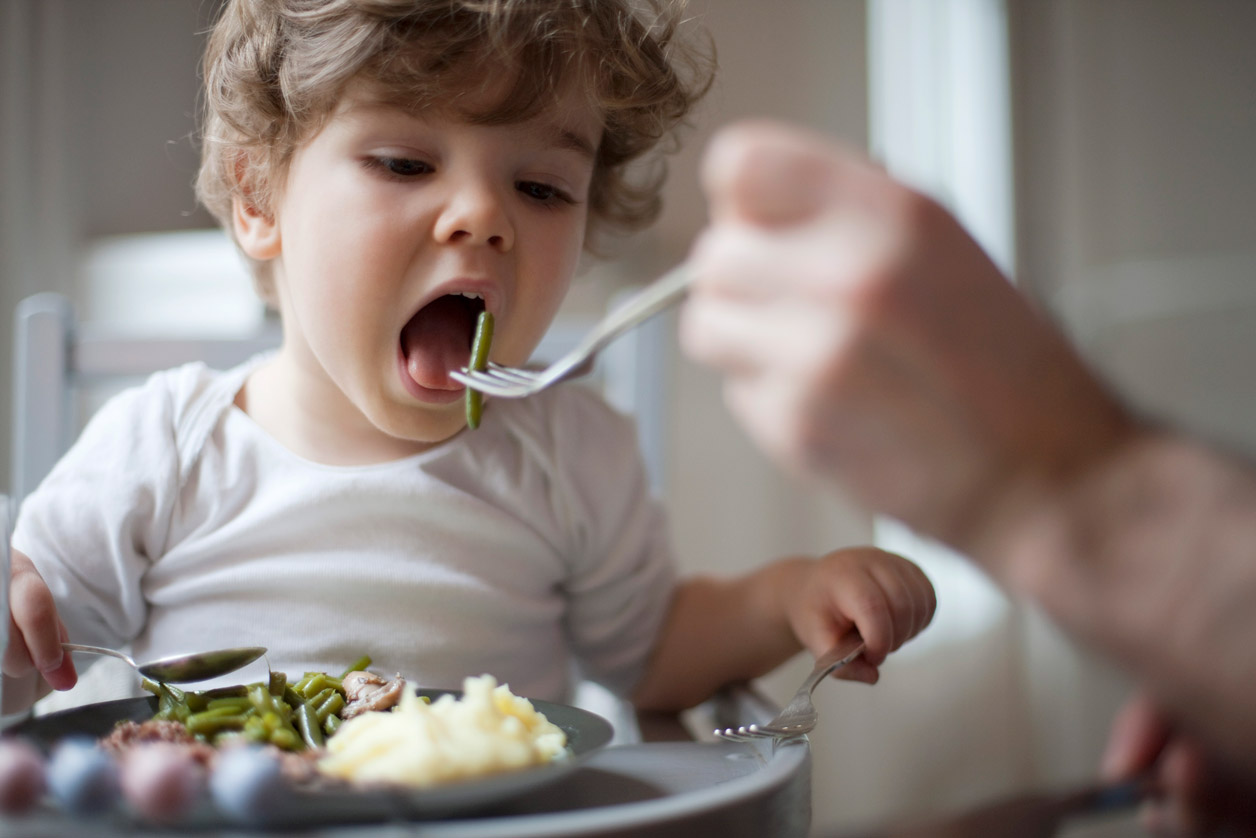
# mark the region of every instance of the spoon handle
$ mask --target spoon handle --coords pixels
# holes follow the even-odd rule
[[[103,647],[81,644],[62,642],[62,646],[64,650],[72,652],[76,651],[110,656],[118,658],[126,662],[133,667],[136,666],[135,662],[127,655],[119,651]]]

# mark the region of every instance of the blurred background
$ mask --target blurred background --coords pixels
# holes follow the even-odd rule
[[[673,161],[664,218],[587,270],[569,305],[595,311],[622,284],[640,281],[681,258],[706,218],[695,169],[704,142],[714,128],[746,115],[785,118],[868,150],[893,171],[951,206],[1022,289],[1051,311],[1116,387],[1149,415],[1166,417],[1243,451],[1256,447],[1256,393],[1248,371],[1256,349],[1256,169],[1247,158],[1256,146],[1256,5],[1246,0],[786,0],[691,0],[693,22],[709,30],[719,50],[720,76]],[[681,563],[687,571],[738,572],[772,557],[874,541],[908,554],[924,566],[940,592],[935,625],[890,660],[877,687],[834,682],[816,692],[823,722],[813,737],[815,825],[824,829],[967,805],[1016,789],[1093,777],[1113,711],[1128,692],[1123,676],[1076,649],[1031,610],[1010,603],[960,558],[852,507],[829,489],[801,484],[765,463],[724,411],[717,379],[678,355],[671,327],[665,330],[667,419],[661,486]],[[193,198],[198,59],[215,0],[5,0],[0,6],[0,435],[9,439],[12,365],[8,324],[19,299],[48,289],[69,295],[82,318],[134,331],[249,332],[263,319],[244,270]],[[777,699],[787,698],[811,664],[800,657],[762,683]],[[0,492],[13,460],[8,445],[0,445]]]

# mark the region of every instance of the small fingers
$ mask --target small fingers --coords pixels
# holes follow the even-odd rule
[[[862,655],[834,671],[833,677],[843,680],[854,681],[870,684],[876,684],[879,679],[879,667],[869,663]]]
[[[879,668],[889,654],[925,628],[931,620],[936,606],[936,597],[932,584],[918,567],[902,557],[871,547],[840,550],[821,558],[810,573],[792,620],[798,637],[818,658],[853,627],[857,629],[864,640],[865,650],[860,657],[835,672],[835,677],[875,684],[879,678]]]
[[[67,690],[75,686],[77,682],[77,672],[72,656],[62,651],[62,659],[59,665],[47,671],[40,671],[50,686],[57,690]],[[63,622],[58,619],[58,631],[59,643],[69,642],[68,631]]]
[[[30,560],[14,550],[10,584],[10,641],[4,653],[3,672],[12,677],[24,677],[35,669],[56,689],[67,689],[73,686],[77,678],[72,660],[65,653],[61,645],[69,636],[59,616],[51,593]]]
[[[858,559],[865,569],[868,584],[874,589],[865,593],[869,596],[878,591],[882,605],[867,611],[863,617],[864,622],[856,621],[865,636],[869,649],[869,661],[878,665],[884,661],[885,657],[924,630],[930,622],[936,609],[936,594],[927,576],[915,564],[900,556],[875,548],[863,548],[858,553]]]
[[[918,587],[903,565],[896,562],[881,562],[873,566],[872,573],[880,584],[890,606],[890,628],[891,644],[886,654],[895,651],[918,632],[927,621],[923,612],[925,605]]]
[[[865,575],[863,584],[851,584],[837,591],[835,598],[840,612],[857,627],[865,642],[864,660],[873,666],[880,666],[894,646],[894,608],[883,587],[875,582],[870,575]]]
[[[901,559],[894,565],[903,578],[910,609],[910,630],[902,639],[903,643],[918,635],[930,624],[935,613],[937,604],[936,592],[929,578],[919,566],[905,559]]]
[[[31,673],[35,668],[28,649],[19,629],[15,621],[10,616],[8,635],[9,640],[3,654],[2,665],[2,671],[5,676],[16,678],[21,678]]]

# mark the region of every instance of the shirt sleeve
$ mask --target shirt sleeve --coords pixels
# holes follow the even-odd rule
[[[148,615],[141,582],[149,564],[163,552],[178,475],[173,398],[166,382],[170,374],[162,372],[143,385],[114,396],[94,414],[77,441],[20,507],[12,544],[31,559],[53,595],[71,641],[116,647],[127,644],[142,628]]]
[[[571,544],[571,570],[565,590],[568,597],[567,628],[582,674],[622,696],[628,695],[642,676],[669,607],[676,580],[676,571],[662,506],[650,493],[648,479],[632,422],[595,397],[583,393],[567,400],[554,432],[566,485],[563,494],[568,507]]]

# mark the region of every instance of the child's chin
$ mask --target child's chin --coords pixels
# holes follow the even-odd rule
[[[447,441],[466,427],[465,410],[460,399],[456,404],[439,406],[434,406],[418,409],[411,408],[381,429],[398,439],[414,443],[419,446],[433,446]]]

